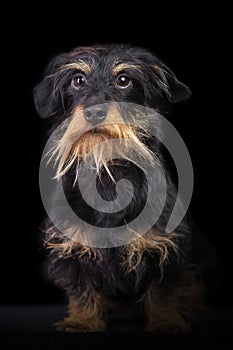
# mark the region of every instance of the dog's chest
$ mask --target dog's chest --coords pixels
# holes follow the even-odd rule
[[[90,260],[85,262],[85,272],[91,280],[93,284],[97,290],[103,293],[108,297],[113,298],[123,298],[134,297],[136,298],[142,293],[146,286],[146,282],[150,274],[149,269],[149,265],[147,261],[144,261],[134,269],[130,269],[127,265],[127,258],[124,254],[120,254],[118,249],[113,248],[103,253],[98,257],[94,260]]]

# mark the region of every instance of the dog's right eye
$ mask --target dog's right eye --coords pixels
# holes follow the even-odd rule
[[[72,80],[72,84],[75,88],[79,88],[83,85],[85,85],[87,81],[85,75],[80,73],[81,74],[76,75]]]

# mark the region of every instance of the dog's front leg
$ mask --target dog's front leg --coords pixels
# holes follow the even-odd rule
[[[56,329],[61,331],[76,332],[93,332],[102,331],[106,328],[106,324],[104,320],[106,309],[106,303],[104,297],[97,292],[93,287],[89,287],[91,288],[86,289],[82,294],[77,296],[73,295],[69,296],[68,315],[62,321],[55,323]]]
[[[191,269],[187,269],[180,277],[177,285],[168,295],[164,296],[158,290],[156,283],[152,282],[148,289],[145,292],[140,301],[143,305],[144,310],[147,320],[146,331],[157,331],[162,332],[166,331],[173,332],[186,332],[190,330],[192,322],[193,322],[196,314],[205,308],[203,302],[204,301],[205,289],[203,282],[198,272],[196,272]]]

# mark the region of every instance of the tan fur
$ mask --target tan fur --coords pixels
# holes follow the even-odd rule
[[[99,260],[102,260],[102,256],[99,251],[91,247],[82,245],[77,242],[70,240],[69,241],[61,243],[55,243],[47,242],[45,243],[48,250],[55,250],[61,253],[57,256],[62,259],[66,259],[72,257],[79,256],[77,257],[81,258],[85,256],[90,260],[91,260],[95,261],[98,257]]]
[[[149,137],[149,135],[143,125],[143,124],[136,128],[132,125],[123,123],[123,120],[116,103],[112,103],[108,108],[107,121],[107,125],[101,124],[96,128],[94,133],[89,124],[85,121],[83,107],[81,106],[75,109],[72,116],[69,121],[68,125],[62,126],[61,132],[62,136],[59,135],[60,139],[55,140],[53,148],[48,152],[48,162],[55,161],[57,168],[56,177],[59,178],[65,174],[69,170],[76,160],[79,165],[79,161],[88,154],[92,155],[88,159],[91,165],[95,167],[98,174],[101,167],[104,167],[111,177],[111,173],[107,164],[114,154],[118,154],[119,158],[134,161],[129,157],[130,152],[134,152],[138,148],[137,156],[147,161],[147,164],[154,165],[158,160],[154,154],[148,149],[140,139],[141,136],[145,137]],[[113,139],[117,139],[121,140],[118,144],[104,143],[104,142]],[[141,167],[140,161],[135,164]],[[56,131],[58,135],[59,130]]]
[[[86,74],[89,74],[91,72],[92,68],[91,66],[84,61],[80,59],[75,62],[66,64],[61,66],[60,71],[61,72],[65,71],[69,69],[75,69],[82,72]]]
[[[69,296],[68,316],[63,320],[55,324],[57,330],[67,331],[74,332],[86,332],[90,331],[94,332],[99,331],[103,331],[106,327],[103,317],[106,312],[107,304],[104,298],[90,285],[86,287],[86,292],[78,299],[74,296]]]
[[[179,257],[178,244],[178,239],[181,239],[181,235],[174,232],[167,234],[161,234],[153,228],[145,234],[140,236],[131,243],[125,247],[127,258],[123,263],[124,267],[129,271],[136,270],[138,265],[141,263],[143,256],[145,252],[150,253],[157,252],[160,259],[159,262],[160,268],[163,269],[163,266],[169,262],[169,253],[171,250],[176,253],[177,257]]]
[[[204,288],[197,272],[188,266],[180,279],[179,284],[173,293],[161,301],[155,294],[156,286],[152,283],[138,302],[143,306],[148,321],[146,328],[147,331],[164,331],[170,328],[174,331],[188,331],[190,325],[189,320],[202,308],[202,304],[204,293]],[[105,327],[105,323],[103,317],[109,307],[109,302],[101,297],[90,284],[80,301],[71,296],[70,300],[68,317],[56,324],[58,330],[79,331],[102,331]],[[121,247],[125,259],[121,266],[125,274],[135,271],[142,261],[144,252],[150,253],[157,252],[160,259],[159,263],[161,270],[169,263],[169,252],[174,251],[179,259],[179,239],[183,238],[175,232],[168,234],[162,234],[153,228],[143,236],[140,236],[130,244]],[[64,259],[74,256],[81,258],[85,257],[94,262],[96,259],[102,260],[101,250],[86,246],[70,240],[70,241],[54,244],[47,241],[47,247],[61,252],[60,258]]]
[[[113,76],[114,75],[120,74],[119,73],[124,71],[130,69],[136,70],[140,72],[141,71],[141,67],[138,65],[137,65],[130,63],[120,63],[120,64],[116,61],[113,66],[112,69]]]
[[[173,250],[179,259],[178,241],[182,239],[182,235],[175,232],[168,234],[162,234],[153,228],[142,236],[135,232],[136,239],[132,242],[122,247],[125,257],[125,259],[122,263],[122,267],[127,273],[137,269],[138,266],[141,262],[145,252],[149,253],[157,252],[160,258],[159,263],[161,270],[165,264],[169,263],[169,253]],[[47,238],[45,241],[46,248],[50,250],[55,250],[60,252],[60,258],[64,259],[73,256],[77,256],[81,258],[85,256],[92,260],[102,260],[101,251],[87,245],[83,245],[74,240],[68,240],[61,243],[53,243],[53,238],[58,238],[59,235],[54,228],[50,228],[47,232]],[[52,234],[52,230],[54,230],[54,234]],[[83,232],[83,236],[85,236],[85,232]]]
[[[96,258],[102,260],[101,252],[92,247],[87,245],[83,245],[79,243],[81,235],[79,228],[74,229],[76,234],[71,235],[75,238],[74,240],[70,239],[64,240],[64,236],[58,232],[56,228],[53,226],[46,230],[46,237],[44,241],[45,248],[54,251],[58,252],[58,257],[61,259],[66,259],[72,257],[77,257],[81,258],[85,256],[90,260],[96,260]],[[62,243],[54,243],[54,239],[58,239],[61,238]],[[85,233],[86,232],[82,232],[82,240]]]
[[[205,289],[203,281],[200,279],[197,271],[188,268],[181,277],[178,286],[174,292],[162,301],[155,295],[156,286],[152,283],[140,300],[140,302],[143,306],[147,319],[146,331],[165,331],[168,329],[172,330],[173,332],[180,331],[184,332],[190,329],[192,319],[196,313],[204,309],[204,302]]]

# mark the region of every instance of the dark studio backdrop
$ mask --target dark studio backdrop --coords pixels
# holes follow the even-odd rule
[[[147,21],[148,13],[138,15],[136,20],[121,12],[114,21],[105,19],[104,23],[97,20],[93,23],[88,20],[88,13],[81,13],[65,25],[61,24],[61,17],[55,18],[54,23],[43,25],[43,17],[28,21],[24,28],[15,29],[15,36],[9,46],[4,67],[7,83],[6,99],[8,108],[7,128],[2,130],[5,137],[9,134],[7,145],[7,155],[3,186],[9,190],[3,220],[1,255],[2,260],[1,271],[1,304],[25,304],[58,303],[63,300],[63,294],[44,279],[41,273],[44,258],[39,245],[39,226],[44,214],[39,191],[38,172],[45,134],[44,124],[37,115],[33,104],[32,89],[41,77],[45,66],[52,57],[60,52],[67,51],[76,46],[98,43],[124,42],[145,47],[153,51],[174,71],[179,79],[189,86],[193,94],[191,99],[175,109],[174,125],[182,136],[190,153],[194,170],[194,190],[190,209],[196,222],[209,236],[221,258],[224,265],[223,279],[216,297],[216,304],[222,306],[232,306],[232,256],[230,223],[231,214],[227,198],[229,193],[228,184],[230,180],[228,176],[226,126],[224,107],[225,99],[223,77],[220,73],[220,67],[224,66],[226,49],[221,33],[213,17],[207,16],[207,12],[199,12],[194,15],[191,10],[177,19],[166,18],[167,14],[163,13],[164,23],[155,12]]]

